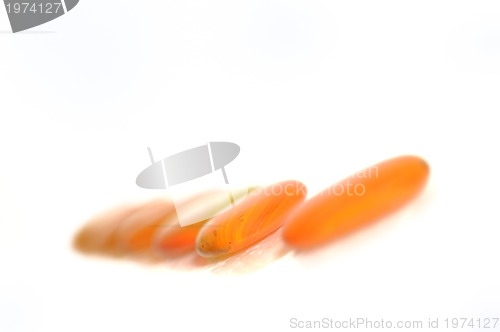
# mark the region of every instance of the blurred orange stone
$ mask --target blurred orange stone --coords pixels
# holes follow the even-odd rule
[[[263,189],[258,189],[254,191],[238,205],[208,221],[201,229],[196,240],[196,249],[201,256],[208,257],[214,257],[228,255],[250,246],[266,237],[280,228],[283,224],[287,214],[304,200],[307,194],[306,187],[301,183],[294,180],[278,183]]]
[[[116,234],[116,238],[118,250],[127,253],[134,253],[148,251],[151,247],[153,238],[156,232],[164,226],[169,217],[176,215],[175,205],[172,201],[165,199],[157,199],[144,205],[123,221]]]
[[[413,156],[402,156],[379,163],[353,175],[334,185],[306,202],[292,213],[287,220],[283,230],[283,237],[287,244],[298,249],[309,249],[336,239],[352,232],[398,209],[415,197],[423,190],[429,176],[429,166],[423,159]]]
[[[154,242],[154,248],[157,253],[164,254],[181,254],[195,249],[195,244],[196,238],[200,230],[206,221],[205,221],[182,227],[179,225],[178,220],[169,227],[166,227],[158,233]]]
[[[74,247],[80,251],[90,253],[109,253],[113,251],[116,245],[116,232],[122,222],[137,211],[140,207],[138,204],[133,206],[123,206],[99,215],[87,223],[76,235],[73,242]]]

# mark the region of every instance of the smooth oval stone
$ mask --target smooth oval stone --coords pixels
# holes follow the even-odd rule
[[[363,227],[401,207],[419,194],[424,187],[428,179],[430,170],[428,165],[423,159],[413,156],[402,156],[379,163],[353,175],[325,190],[307,201],[290,215],[283,230],[283,236],[286,243],[293,247],[301,249],[309,249],[336,239]]]
[[[90,253],[109,253],[113,252],[116,246],[116,233],[121,223],[138,210],[140,209],[141,205],[127,205],[112,210],[95,217],[80,229],[74,238],[73,245],[79,251]]]
[[[201,229],[196,240],[196,250],[203,257],[216,257],[231,254],[248,247],[263,239],[281,227],[288,213],[303,202],[307,194],[306,187],[301,183],[294,180],[278,183],[263,189],[256,189],[238,205],[208,221]]]

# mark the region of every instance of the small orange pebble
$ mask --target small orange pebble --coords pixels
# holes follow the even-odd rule
[[[196,250],[203,257],[214,257],[228,255],[250,246],[266,237],[280,228],[283,224],[287,214],[305,199],[307,193],[306,188],[303,184],[297,181],[287,181],[272,185],[263,189],[256,189],[238,205],[208,221],[201,229],[196,240]]]
[[[402,156],[385,161],[359,172],[327,189],[321,193],[307,201],[290,215],[283,230],[283,237],[287,244],[298,249],[309,249],[346,235],[396,210],[415,197],[421,192],[425,185],[429,176],[429,166],[423,159],[413,156]]]
[[[102,214],[96,217],[80,229],[74,238],[73,245],[79,251],[90,253],[109,253],[116,247],[116,232],[121,222],[137,211],[141,206],[133,205],[135,206],[123,206]]]

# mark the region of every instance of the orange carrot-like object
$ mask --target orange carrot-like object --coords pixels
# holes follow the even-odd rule
[[[423,159],[413,156],[402,156],[379,163],[355,174],[332,186],[307,201],[289,216],[283,230],[284,241],[290,246],[299,249],[309,249],[326,243],[353,232],[398,209],[415,197],[421,192],[425,185],[429,176],[429,166]]]

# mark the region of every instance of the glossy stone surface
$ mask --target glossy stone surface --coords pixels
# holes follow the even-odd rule
[[[231,254],[247,247],[263,239],[281,227],[287,215],[305,199],[307,193],[304,185],[296,181],[286,181],[261,189],[257,189],[238,205],[226,212],[208,221],[199,232],[196,243],[196,248],[199,254],[205,257],[216,257]]]
[[[132,205],[128,206],[123,206],[102,214],[94,218],[81,228],[77,233],[73,241],[73,245],[77,250],[88,253],[114,253],[117,243],[117,231],[122,223],[129,217],[135,213],[140,209],[141,205]]]
[[[429,176],[429,166],[423,159],[413,156],[402,156],[379,163],[353,175],[325,190],[307,201],[298,209],[288,217],[283,232],[284,239],[289,246],[300,249],[309,249],[336,239],[357,230],[398,209],[415,197],[421,192],[425,185]]]

